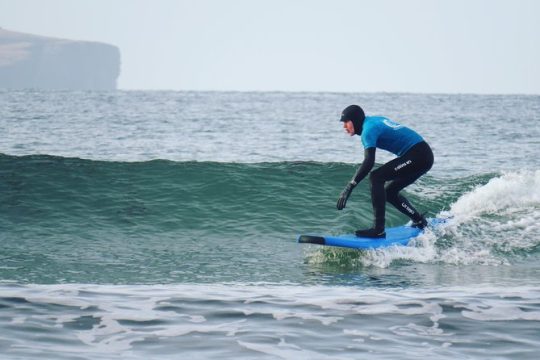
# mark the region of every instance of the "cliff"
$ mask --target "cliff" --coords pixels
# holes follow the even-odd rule
[[[117,47],[106,44],[94,42],[65,40],[9,31],[0,28],[0,88],[17,89],[33,88],[38,89],[106,90],[116,89],[117,81],[120,71],[120,53]]]

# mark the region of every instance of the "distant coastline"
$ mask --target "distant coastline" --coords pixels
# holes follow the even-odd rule
[[[0,89],[49,89],[82,90],[113,90],[117,88],[117,80],[120,73],[120,50],[115,46],[108,44],[96,42],[61,39],[5,30],[0,26]]]

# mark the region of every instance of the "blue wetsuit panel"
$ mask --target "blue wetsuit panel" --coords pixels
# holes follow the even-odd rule
[[[400,156],[407,152],[411,147],[420,142],[424,141],[422,137],[413,130],[405,126],[395,122],[385,117],[379,116],[367,116],[364,121],[361,139],[365,149],[374,147],[386,150],[398,156]]]

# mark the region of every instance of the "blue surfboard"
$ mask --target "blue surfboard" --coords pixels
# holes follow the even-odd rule
[[[386,228],[386,238],[369,238],[359,237],[353,234],[345,234],[336,236],[330,235],[299,235],[297,241],[300,243],[304,243],[360,249],[371,249],[382,248],[397,245],[404,246],[408,245],[410,241],[424,232],[424,230],[406,225],[401,226]],[[448,219],[434,218],[428,219],[428,227],[432,228],[446,222]]]

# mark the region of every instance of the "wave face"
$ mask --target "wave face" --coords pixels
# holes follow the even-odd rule
[[[345,180],[354,172],[354,165],[333,163],[295,162],[244,164],[232,163],[155,161],[141,162],[104,162],[42,155],[18,157],[2,155],[0,159],[0,222],[5,260],[2,271],[4,278],[28,282],[55,282],[60,281],[120,283],[130,282],[213,281],[219,280],[274,281],[285,278],[294,281],[307,281],[297,267],[343,267],[372,266],[383,268],[401,262],[463,264],[510,264],[514,259],[537,255],[540,243],[539,229],[540,211],[540,171],[525,171],[513,174],[491,174],[447,180],[426,176],[407,190],[409,199],[430,216],[452,216],[454,221],[436,233],[428,232],[417,240],[417,246],[366,252],[294,244],[297,234],[305,232],[339,234],[370,225],[372,213],[368,187],[364,182],[355,190],[345,211],[337,212],[335,202]],[[399,225],[407,220],[389,205],[387,225]],[[245,274],[245,267],[259,269],[254,273]]]

